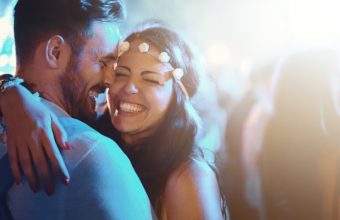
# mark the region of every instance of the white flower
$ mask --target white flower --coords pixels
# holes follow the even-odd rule
[[[128,51],[130,46],[129,42],[125,41],[121,42],[120,42],[118,46],[118,57],[122,55],[124,52]]]
[[[160,62],[164,63],[168,63],[170,61],[170,57],[167,52],[164,52],[160,53],[160,54],[158,58],[160,61]]]
[[[174,78],[177,80],[181,80],[182,76],[183,78],[184,72],[181,68],[176,68],[172,73]]]
[[[143,53],[147,53],[149,50],[149,45],[148,44],[144,42],[145,43],[141,43],[138,47],[140,52]]]

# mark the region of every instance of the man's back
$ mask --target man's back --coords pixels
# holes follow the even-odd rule
[[[68,133],[69,141],[73,148],[72,150],[63,152],[64,159],[71,176],[71,180],[69,185],[65,186],[58,182],[53,196],[48,196],[43,192],[33,193],[29,187],[29,183],[25,180],[19,185],[13,185],[7,195],[8,206],[14,219],[114,219],[152,219],[152,210],[148,198],[142,185],[131,165],[129,160],[116,143],[100,134],[85,124],[75,119],[68,117],[60,117],[59,119],[67,132]]]

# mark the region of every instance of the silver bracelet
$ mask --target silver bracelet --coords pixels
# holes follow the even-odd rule
[[[0,82],[0,93],[2,93],[9,88],[20,84],[24,82],[24,80],[22,78],[14,77],[7,80],[3,80],[5,81]]]

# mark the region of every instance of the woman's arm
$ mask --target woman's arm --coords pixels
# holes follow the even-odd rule
[[[221,208],[221,197],[215,173],[205,162],[193,161],[183,165],[176,170],[174,172],[170,177],[166,185],[163,201],[163,209],[167,220],[196,219],[196,220],[205,219],[223,219]]]
[[[54,189],[54,181],[48,165],[49,161],[53,169],[61,178],[65,184],[69,181],[69,174],[67,170],[58,147],[65,148],[67,141],[67,137],[66,133],[58,121],[55,115],[48,109],[22,85],[18,85],[8,88],[0,94],[0,109],[3,116],[3,121],[6,127],[8,153],[10,160],[10,164],[13,175],[17,184],[21,183],[21,175],[20,168],[28,179],[31,188],[34,192],[39,190],[39,184],[38,177],[45,190],[50,195]]]

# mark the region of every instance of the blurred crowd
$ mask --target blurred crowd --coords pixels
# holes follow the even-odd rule
[[[259,69],[251,75],[251,81],[241,98],[227,110],[227,118],[223,148],[225,158],[222,170],[223,187],[227,195],[231,219],[266,219],[270,220],[283,219],[339,219],[339,186],[340,150],[339,146],[340,118],[340,85],[339,52],[332,48],[324,47],[291,51],[269,65]]]

